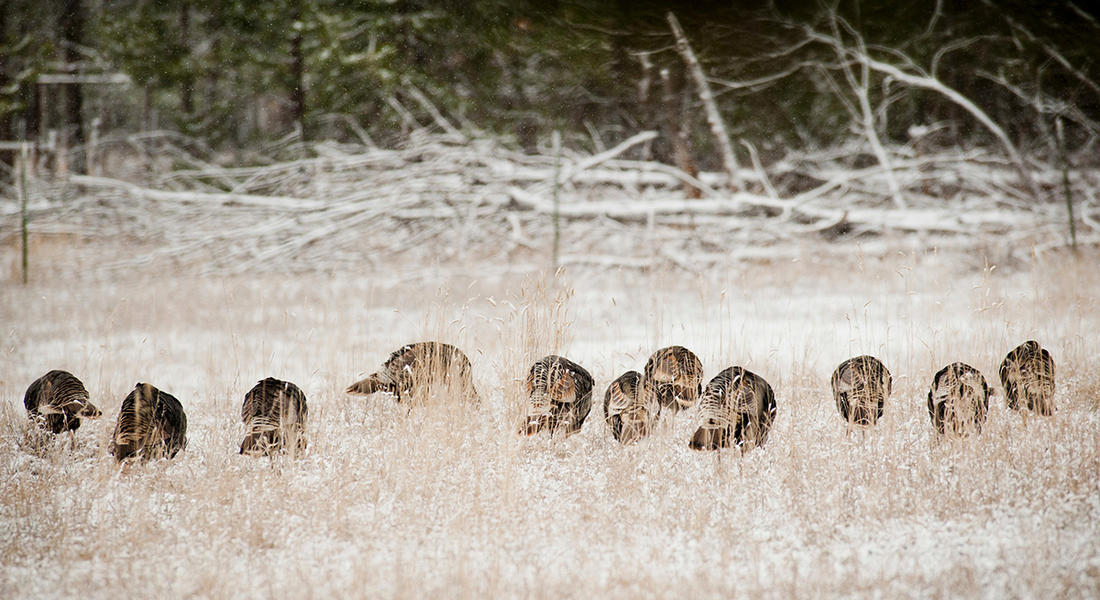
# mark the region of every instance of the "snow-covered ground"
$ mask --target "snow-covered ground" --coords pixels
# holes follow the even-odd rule
[[[1093,249],[1075,260],[1056,254],[1006,268],[982,269],[976,257],[922,252],[867,258],[759,261],[690,276],[681,271],[573,268],[556,278],[475,262],[458,271],[428,265],[403,271],[384,264],[353,271],[206,277],[147,269],[101,277],[46,280],[52,264],[82,251],[77,246],[38,256],[42,277],[25,288],[9,277],[0,286],[0,597],[642,597],[870,596],[1095,597],[1100,591],[1100,264]],[[675,342],[697,351],[709,377],[736,363],[763,375],[777,390],[778,421],[766,447],[743,456],[696,453],[686,447],[696,413],[684,412],[636,446],[615,443],[597,407],[610,380],[629,368],[639,369],[654,349]],[[375,368],[394,347],[422,338],[454,342],[469,353],[484,403],[471,414],[408,410],[385,397],[348,398],[342,388]],[[533,360],[555,351],[586,366],[596,379],[598,401],[582,432],[567,439],[515,435],[520,380]],[[175,459],[120,469],[105,450],[122,398],[140,380],[177,395],[187,409],[189,447]],[[308,394],[310,446],[304,459],[257,460],[238,456],[240,403],[246,390],[266,375],[295,381]],[[104,416],[77,431],[75,450],[64,436],[43,453],[31,451],[21,400],[28,383],[53,367],[67,369],[83,379]],[[958,359],[978,367],[997,391],[986,430],[978,439],[936,442],[923,403],[933,372]],[[880,356],[895,375],[884,421],[866,434],[846,433],[829,392],[828,377],[839,361],[864,352]],[[1058,361],[1057,415],[1025,419],[1006,408],[995,369],[1008,350],[1030,337],[1041,341]]]

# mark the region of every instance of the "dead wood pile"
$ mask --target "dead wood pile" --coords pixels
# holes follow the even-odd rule
[[[400,149],[330,143],[291,143],[270,153],[282,158],[253,157],[254,167],[226,167],[210,152],[148,135],[119,140],[145,168],[124,177],[86,176],[34,180],[29,190],[31,232],[116,236],[136,243],[142,252],[101,263],[105,270],[166,263],[215,272],[283,271],[430,263],[453,260],[548,261],[554,212],[555,156],[521,154],[496,141],[416,131]],[[623,157],[644,154],[654,132],[642,132],[608,150],[592,155],[564,151],[558,173],[563,263],[637,267],[671,264],[694,270],[746,258],[774,259],[799,256],[808,240],[832,252],[875,251],[877,241],[910,237],[914,247],[1004,244],[1030,252],[1066,245],[1068,239],[1061,171],[1037,168],[1033,176],[1048,200],[1036,202],[1028,191],[1019,190],[1013,164],[982,151],[917,154],[912,148],[894,148],[890,174],[878,166],[862,167],[852,158],[867,151],[855,147],[815,153],[793,153],[765,168],[742,169],[743,190],[731,192],[727,174],[703,174],[696,178],[666,164]],[[1069,179],[1077,205],[1079,244],[1100,241],[1099,173],[1076,170]],[[5,222],[16,223],[20,206],[7,196],[0,203]],[[906,204],[898,208],[891,179],[899,184]],[[702,198],[689,199],[684,190],[689,186],[702,190]],[[7,225],[3,237],[18,233]]]

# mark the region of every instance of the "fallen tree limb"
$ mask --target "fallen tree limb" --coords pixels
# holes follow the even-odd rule
[[[71,183],[91,188],[104,188],[122,190],[135,197],[160,202],[187,202],[204,204],[247,205],[259,207],[295,210],[317,210],[325,207],[324,203],[299,198],[227,193],[205,193],[152,190],[119,180],[93,176],[73,175],[68,178]]]
[[[982,229],[1000,231],[1035,221],[1032,216],[1009,211],[960,212],[942,209],[853,209],[846,211],[811,209],[807,207],[795,207],[791,209],[805,216],[825,220],[808,228],[801,228],[802,232],[819,230],[834,226],[843,220],[849,223],[904,231],[976,232]],[[567,218],[593,218],[600,216],[619,218],[645,219],[653,215],[738,215],[746,203],[751,202],[765,206],[786,207],[787,203],[776,203],[767,198],[740,193],[733,200],[711,199],[686,200],[670,198],[648,201],[623,202],[601,201],[563,204],[559,207],[560,215]],[[554,208],[548,201],[518,188],[510,188],[509,192],[513,200],[521,207],[543,214],[550,214]]]

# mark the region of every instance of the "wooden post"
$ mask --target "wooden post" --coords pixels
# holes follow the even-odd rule
[[[22,276],[24,286],[29,282],[28,222],[27,198],[26,185],[26,175],[25,175],[27,155],[27,144],[24,139],[20,146],[19,186],[18,186],[21,205]]]
[[[85,173],[92,175],[99,175],[100,173],[96,167],[96,163],[98,158],[98,148],[100,119],[96,116],[92,121],[87,144],[85,147]]]
[[[1069,176],[1069,169],[1068,160],[1066,156],[1063,125],[1061,115],[1055,119],[1055,125],[1062,176],[1062,180],[1065,202],[1067,207],[1071,245],[1072,250],[1076,255],[1077,247],[1076,241],[1075,220],[1073,210],[1072,197]]]
[[[560,239],[559,216],[559,199],[560,177],[561,147],[561,138],[559,130],[554,130],[552,137],[553,152],[555,157],[554,168],[553,193],[553,239],[552,260],[553,270],[556,274],[559,264],[559,247]]]

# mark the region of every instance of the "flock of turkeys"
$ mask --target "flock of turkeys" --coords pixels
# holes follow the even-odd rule
[[[714,450],[733,447],[743,452],[765,444],[776,415],[776,397],[769,382],[737,365],[724,369],[703,386],[703,366],[698,357],[684,346],[661,348],[650,357],[641,373],[631,370],[612,381],[603,396],[603,416],[615,440],[627,445],[651,434],[663,412],[675,413],[698,405],[698,427],[688,443],[692,450]],[[378,371],[346,388],[348,394],[366,395],[384,391],[401,402],[424,403],[433,399],[458,397],[472,403],[479,402],[469,358],[455,346],[437,342],[421,342],[404,346],[391,354]],[[526,378],[527,403],[524,417],[518,428],[520,434],[570,435],[580,431],[591,410],[594,379],[582,366],[562,356],[548,355],[533,364]],[[123,400],[109,450],[117,460],[171,458],[186,447],[187,417],[179,399],[146,383],[139,383]],[[268,378],[257,383],[245,396],[240,415],[247,431],[239,453],[259,457],[287,451],[294,453],[306,450],[307,398],[294,383]],[[980,433],[989,409],[990,388],[982,374],[970,365],[954,362],[935,374],[927,398],[928,413],[937,435]],[[840,416],[851,426],[871,427],[881,418],[892,387],[891,373],[878,358],[860,355],[840,363],[829,381]],[[52,370],[33,382],[26,391],[24,404],[32,421],[54,434],[79,429],[82,419],[102,416],[81,381],[66,371]],[[1054,413],[1054,363],[1049,353],[1033,340],[1010,351],[1000,366],[999,375],[1009,408],[1048,416]]]

